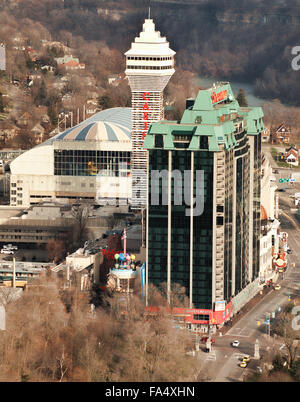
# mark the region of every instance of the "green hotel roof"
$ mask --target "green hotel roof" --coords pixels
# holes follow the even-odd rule
[[[204,90],[199,91],[193,105],[185,110],[180,121],[173,121],[163,120],[152,124],[144,140],[143,148],[148,149],[153,149],[153,134],[164,134],[164,149],[171,150],[176,150],[173,141],[173,135],[183,135],[192,136],[189,146],[186,150],[199,150],[199,136],[209,136],[209,151],[216,152],[221,150],[220,144],[223,144],[225,149],[228,150],[235,147],[237,143],[234,134],[236,121],[244,121],[247,128],[247,135],[256,135],[264,129],[263,122],[258,120],[263,117],[263,112],[260,107],[250,108],[241,108],[234,96],[231,87],[229,83],[222,83],[217,86]],[[238,117],[234,122],[234,120],[220,121],[221,116],[231,113],[237,113]],[[216,98],[219,94],[220,99]]]

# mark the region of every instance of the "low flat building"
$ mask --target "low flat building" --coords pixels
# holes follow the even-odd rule
[[[11,172],[10,199],[11,206],[18,206],[27,207],[43,201],[51,201],[72,202],[79,199],[91,200],[101,205],[109,203],[128,204],[131,198],[131,109],[119,107],[105,110],[98,113],[83,122],[60,133],[16,158],[10,165]]]

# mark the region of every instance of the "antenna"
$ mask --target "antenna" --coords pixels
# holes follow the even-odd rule
[[[149,0],[148,16],[148,19],[152,18],[150,17],[151,13],[150,14],[151,8],[151,0]]]

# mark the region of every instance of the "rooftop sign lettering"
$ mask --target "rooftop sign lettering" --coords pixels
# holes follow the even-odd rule
[[[211,96],[212,102],[214,104],[216,103],[224,100],[227,99],[227,90],[224,90],[218,93],[214,92],[213,92]]]

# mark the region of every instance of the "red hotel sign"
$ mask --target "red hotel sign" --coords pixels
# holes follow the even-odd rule
[[[213,104],[221,101],[226,99],[227,97],[227,90],[224,90],[218,93],[213,92],[211,96],[212,102]]]
[[[145,102],[143,108],[142,107],[143,112],[144,126],[142,136],[143,141],[147,133],[149,126],[148,128],[149,112],[149,108],[148,101],[150,100],[149,95],[150,97],[150,93],[148,92],[144,92],[143,95],[143,100],[145,100]]]

